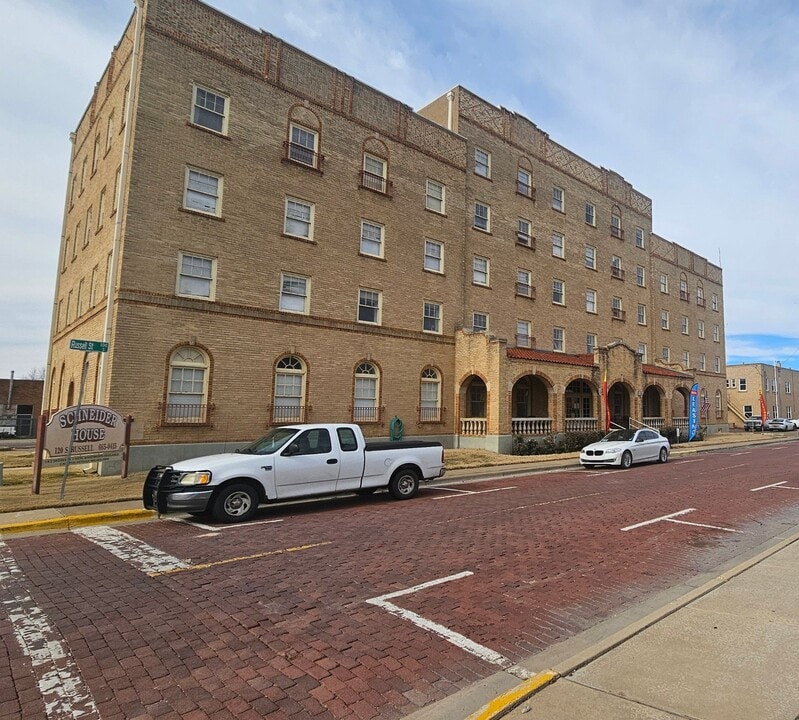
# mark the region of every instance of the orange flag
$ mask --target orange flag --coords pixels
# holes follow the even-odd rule
[[[611,416],[608,398],[607,371],[605,369],[603,380],[602,388],[603,398],[605,406],[605,410],[606,430],[610,431],[611,420]]]

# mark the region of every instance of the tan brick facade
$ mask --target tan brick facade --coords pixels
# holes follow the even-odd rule
[[[768,418],[780,417],[792,419],[799,417],[799,370],[784,367],[779,364],[755,363],[742,363],[727,366],[727,397],[729,402],[725,409],[727,413],[730,427],[742,427],[745,418],[751,415],[761,417],[760,397],[763,397]]]
[[[117,47],[75,135],[46,392],[50,410],[75,403],[82,355],[67,348],[71,338],[108,340],[109,353],[91,357],[86,397],[134,416],[134,436],[140,445],[243,440],[282,420],[341,421],[356,417],[370,436],[387,436],[394,415],[404,422],[405,432],[506,450],[512,433],[539,434],[605,424],[601,384],[605,374],[617,400],[614,419],[683,419],[688,388],[697,380],[709,396],[725,392],[721,268],[651,233],[651,202],[614,172],[593,166],[556,143],[529,121],[457,88],[418,113],[265,32],[257,32],[193,0],[149,0],[143,5],[139,38],[135,15]],[[491,210],[484,229],[475,229],[475,202]],[[474,312],[486,316],[486,332],[473,332]],[[658,274],[669,275],[670,294],[659,293]],[[660,309],[669,310],[672,328],[660,330]],[[122,171],[118,212],[113,192],[118,168]],[[587,313],[586,290],[596,291],[596,307]],[[132,110],[131,128],[122,123],[127,96]],[[586,244],[594,248],[595,268],[586,267]],[[562,281],[563,297],[553,303],[554,280]],[[555,329],[563,330],[562,346],[552,353]],[[562,191],[562,208],[552,208],[554,187]],[[529,240],[519,235],[519,219],[529,223]],[[476,149],[491,167],[476,170]],[[688,334],[680,333],[680,315],[689,317]],[[594,205],[594,223],[586,222],[586,203]],[[683,275],[690,299],[678,299]],[[645,322],[638,324],[637,305],[646,306]],[[665,346],[670,346],[669,363],[658,362]],[[596,350],[588,351],[587,334],[595,334]],[[706,371],[696,370],[701,352],[706,356]],[[555,234],[563,238],[561,254],[552,243]],[[530,332],[519,334],[519,321],[529,323]],[[708,303],[696,304],[697,286]],[[180,405],[197,405],[187,417]],[[110,286],[107,272],[119,268]],[[695,328],[705,321],[705,339]]]

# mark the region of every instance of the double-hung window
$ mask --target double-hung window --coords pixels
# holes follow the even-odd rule
[[[591,226],[596,226],[596,209],[594,204],[590,203],[586,203],[585,208],[585,223]]]
[[[210,300],[214,300],[215,283],[216,259],[187,253],[179,253],[179,269],[177,283],[177,295]]]
[[[360,252],[365,255],[383,258],[384,248],[384,230],[383,226],[375,223],[363,220],[361,224]]]
[[[529,348],[531,344],[531,323],[528,321],[520,321],[522,320],[516,322],[516,347],[522,347]]]
[[[645,248],[644,230],[639,227],[635,227],[635,243],[636,247],[641,249]]]
[[[489,274],[490,264],[489,259],[475,255],[473,258],[473,277],[472,282],[477,285],[488,286],[490,278]]]
[[[587,289],[585,294],[586,304],[586,312],[596,314],[597,310],[597,294],[595,290],[591,289]]]
[[[565,239],[563,235],[559,233],[553,233],[551,237],[552,247],[552,256],[560,258],[565,258]]]
[[[646,325],[646,305],[642,304],[637,304],[637,316],[639,325]]]
[[[489,178],[491,177],[491,155],[490,153],[479,148],[475,148],[474,153],[474,173],[482,177]]]
[[[490,233],[490,206],[479,202],[475,202],[474,207],[473,228]]]
[[[669,330],[670,328],[669,312],[665,310],[661,310],[661,329],[665,330]]]
[[[315,168],[318,168],[318,159],[319,157],[317,149],[318,141],[318,134],[312,130],[292,123],[290,126],[290,138],[288,150],[288,159],[295,162]]]
[[[228,98],[200,86],[195,86],[194,91],[192,115],[192,123],[221,134],[227,134],[227,120]]]
[[[445,199],[446,187],[441,183],[428,179],[426,182],[426,208],[434,212],[442,214],[445,214]]]
[[[301,238],[307,240],[311,240],[313,236],[313,228],[314,204],[295,198],[287,198],[285,206],[284,233],[291,236]]]
[[[565,212],[565,194],[563,189],[557,186],[553,186],[552,197],[552,208],[560,212]]]
[[[517,231],[516,240],[517,244],[527,247],[533,247],[533,241],[531,233],[531,225],[530,221],[519,217],[517,224]]]
[[[429,301],[424,301],[423,314],[423,331],[425,332],[441,334],[442,312],[442,307],[440,303]]]
[[[368,154],[364,154],[362,178],[362,186],[368,189],[384,194],[388,194],[387,167],[386,161],[381,158]]]
[[[219,175],[197,169],[187,168],[186,177],[186,184],[184,198],[184,207],[188,209],[217,216],[221,216],[221,202],[223,178]]]
[[[303,314],[308,314],[308,305],[310,281],[307,277],[283,273],[281,277],[280,308],[281,311]]]
[[[563,328],[555,327],[553,330],[553,350],[557,352],[565,352],[565,331]]]
[[[379,325],[381,322],[381,292],[379,291],[364,289],[359,289],[358,314],[358,322]]]
[[[589,245],[585,245],[584,263],[585,267],[591,269],[596,270],[596,247]]]
[[[641,287],[645,287],[646,283],[645,276],[645,267],[638,265],[636,268],[636,284]]]
[[[436,273],[443,273],[444,269],[444,248],[442,243],[432,240],[424,240],[424,270]]]
[[[519,168],[517,172],[517,193],[527,197],[532,197],[533,191],[531,174],[526,170]]]
[[[520,269],[517,270],[516,289],[516,294],[525,297],[532,297],[533,293],[531,278],[531,274],[530,270]]]
[[[478,312],[474,312],[472,316],[472,330],[475,332],[487,332],[488,328],[488,315],[484,313]]]
[[[554,278],[552,286],[552,302],[556,304],[563,305],[565,304],[565,283],[562,281]]]

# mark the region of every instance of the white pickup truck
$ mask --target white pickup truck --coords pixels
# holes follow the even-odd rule
[[[439,442],[417,441],[366,442],[359,426],[350,424],[302,424],[274,428],[261,438],[236,452],[200,457],[150,469],[143,490],[143,505],[162,514],[170,512],[209,513],[220,522],[245,521],[254,515],[260,503],[342,492],[366,494],[385,487],[394,499],[409,499],[417,494],[420,481],[444,476],[443,446]]]

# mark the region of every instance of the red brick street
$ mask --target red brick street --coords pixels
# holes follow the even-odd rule
[[[394,502],[384,493],[268,507],[247,525],[221,526],[208,521],[159,521],[29,537],[9,537],[3,541],[6,573],[0,592],[5,608],[29,602],[42,616],[45,628],[65,649],[64,663],[82,684],[90,718],[275,718],[402,718],[504,668],[508,670],[541,651],[668,588],[728,563],[798,523],[799,485],[795,474],[799,444],[790,441],[763,447],[740,447],[673,458],[668,464],[636,466],[628,471],[568,469],[518,477],[427,486],[413,502]],[[22,652],[18,626],[7,609],[0,617],[0,673],[11,681],[0,684],[0,718],[47,718],[47,702],[75,702],[43,693],[36,658]]]

